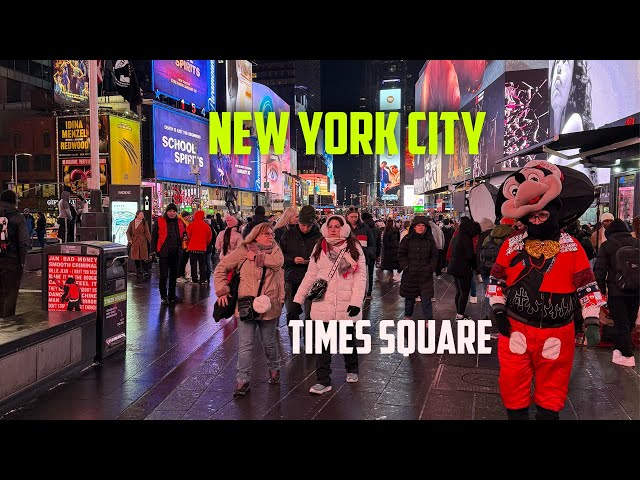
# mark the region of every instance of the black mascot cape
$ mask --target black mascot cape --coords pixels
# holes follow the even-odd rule
[[[586,336],[589,346],[599,343],[599,309],[604,302],[586,255],[578,241],[560,230],[582,215],[594,200],[594,188],[588,178],[580,172],[535,159],[507,178],[501,186],[496,199],[496,216],[520,220],[528,229],[515,233],[504,241],[492,271],[487,291],[492,309],[492,317],[500,333],[498,340],[498,354],[500,365],[499,385],[502,399],[510,419],[528,419],[528,412],[532,399],[537,408],[536,419],[556,419],[566,400],[575,347],[574,316],[577,308],[581,308],[587,330]],[[535,390],[532,397],[531,385],[535,377]]]

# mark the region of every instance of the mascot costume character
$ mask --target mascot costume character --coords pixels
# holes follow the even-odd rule
[[[529,420],[529,408],[532,398],[532,381],[536,380],[532,399],[537,408],[536,419],[558,419],[566,400],[575,347],[574,326],[574,313],[580,307],[585,321],[587,343],[590,347],[599,343],[599,309],[604,302],[585,252],[579,242],[560,230],[581,216],[594,200],[594,188],[588,178],[580,172],[535,159],[507,178],[501,186],[496,199],[496,216],[520,220],[527,228],[510,236],[503,244],[491,272],[487,293],[491,306],[491,317],[500,332],[498,339],[498,355],[500,366],[499,382],[500,392],[509,419]]]

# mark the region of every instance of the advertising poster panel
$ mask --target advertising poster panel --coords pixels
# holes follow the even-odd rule
[[[187,105],[192,103],[201,108],[206,106],[208,94],[210,86],[209,65],[209,60],[153,60],[153,89],[179,100],[184,100]]]
[[[140,185],[141,179],[141,146],[140,123],[139,121],[111,115],[109,118],[110,124],[110,145],[111,183],[121,185]]]
[[[97,310],[97,257],[93,256],[65,255],[47,255],[47,262],[49,283],[47,287],[48,303],[47,311],[84,311],[89,312]]]
[[[398,152],[394,154],[389,153],[387,143],[385,143],[385,150],[383,154],[378,156],[379,161],[378,164],[380,175],[380,187],[379,191],[381,200],[386,201],[392,201],[397,200],[400,193],[401,185],[400,167],[402,162],[403,155],[401,155],[401,133],[400,118],[399,118],[395,125],[394,134],[398,148]],[[385,123],[387,122],[388,112],[385,115]]]

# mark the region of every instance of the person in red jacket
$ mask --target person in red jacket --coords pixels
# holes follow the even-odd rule
[[[194,220],[187,227],[187,250],[190,255],[192,283],[197,284],[199,278],[200,284],[208,284],[210,280],[208,275],[206,275],[207,269],[206,256],[207,246],[211,243],[212,233],[210,226],[204,220],[204,212],[200,210],[195,213]]]
[[[177,219],[177,208],[175,204],[169,204],[166,209],[165,214],[157,219],[152,228],[151,253],[159,258],[159,271],[160,275],[159,286],[162,305],[181,303],[182,299],[175,294],[176,283],[179,263],[182,250],[182,239],[186,234],[186,228],[183,222]]]
[[[533,399],[537,409],[536,419],[558,419],[566,400],[575,347],[573,322],[575,310],[580,307],[585,321],[588,346],[596,345],[599,341],[599,309],[604,302],[585,252],[578,241],[566,233],[561,233],[561,228],[582,215],[594,199],[593,186],[587,177],[580,172],[535,159],[505,180],[500,189],[496,203],[496,215],[520,220],[527,226],[526,231],[516,232],[504,241],[491,272],[487,293],[492,309],[492,319],[498,326],[499,389],[509,419],[528,421],[533,379],[535,383]],[[563,203],[563,195],[571,199]]]

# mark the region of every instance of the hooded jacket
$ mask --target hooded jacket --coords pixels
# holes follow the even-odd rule
[[[261,215],[254,215],[252,218],[251,222],[248,223],[244,229],[242,233],[242,238],[245,239],[255,226],[261,223],[269,223],[269,221],[268,217]]]
[[[188,248],[188,252],[206,252],[209,244],[211,243],[212,235],[211,227],[204,221],[204,212],[201,209],[194,214],[194,221],[187,226]]]
[[[18,212],[17,207],[8,202],[0,201],[0,217],[6,217],[8,221],[7,227],[9,235],[9,247],[7,253],[8,258],[15,259],[16,265],[20,265],[24,266],[28,250],[29,240],[28,230],[24,216]]]
[[[398,248],[398,261],[403,271],[400,289],[400,296],[406,298],[415,298],[419,296],[430,298],[434,297],[433,275],[438,261],[438,251],[428,222],[424,216],[416,216],[413,220],[408,235],[403,238]],[[420,223],[426,224],[425,234],[418,235],[415,230],[415,226]]]
[[[382,232],[375,224],[372,218],[368,218],[362,221],[370,228],[375,242],[374,251],[376,259],[380,258],[382,245]]]

